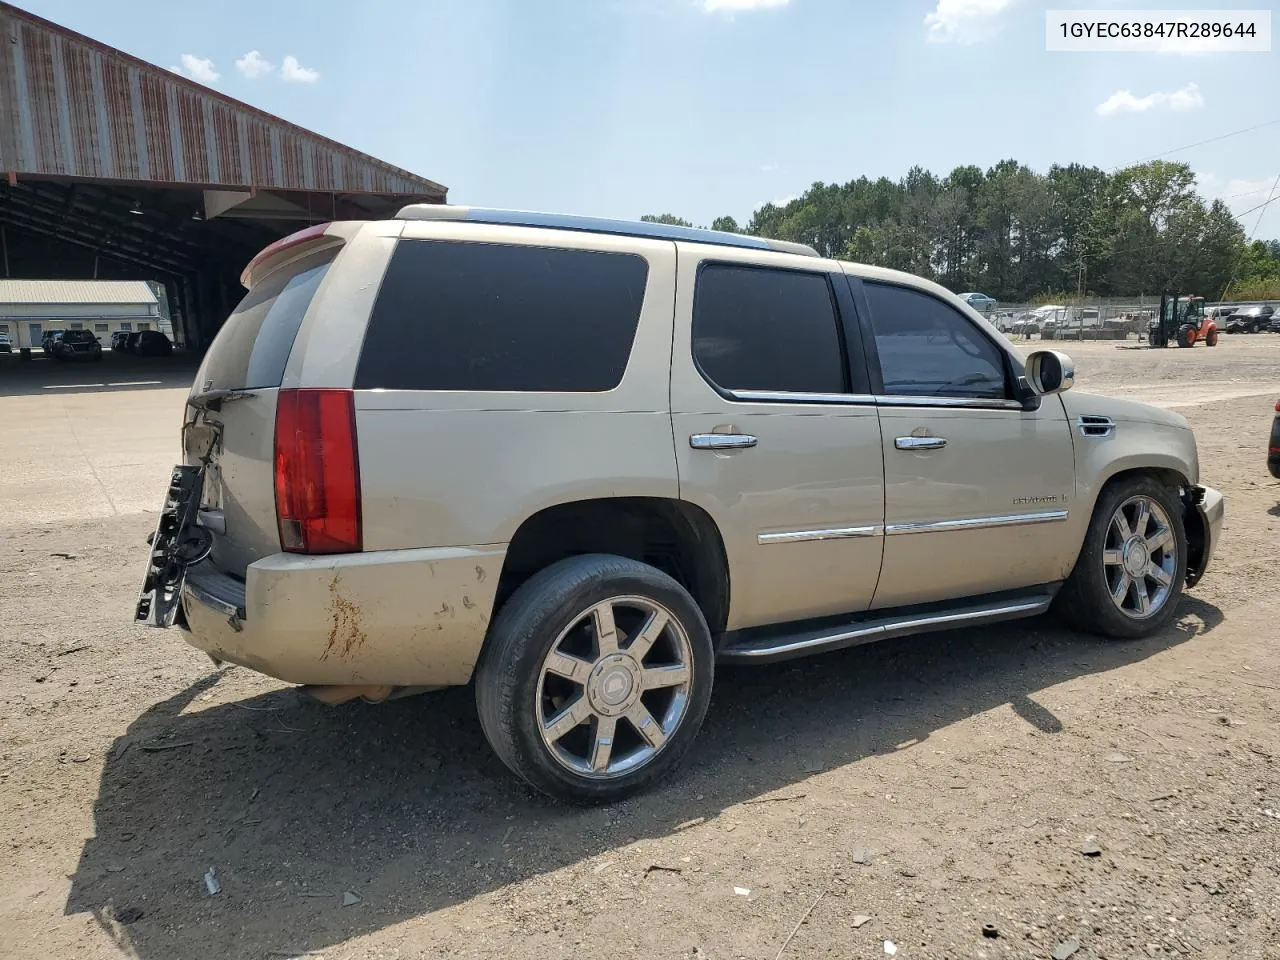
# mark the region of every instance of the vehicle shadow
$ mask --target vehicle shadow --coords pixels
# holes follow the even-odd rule
[[[171,357],[141,357],[105,350],[101,361],[61,361],[39,353],[26,362],[15,355],[0,355],[0,396],[39,395],[156,389],[187,388],[192,384],[201,356],[175,352]]]
[[[66,913],[90,912],[123,950],[144,960],[212,960],[275,951],[316,951],[465,901],[640,839],[666,836],[684,822],[796,784],[814,773],[924,740],[942,727],[1005,704],[1044,734],[1062,732],[1062,722],[1033,698],[1037,690],[1139,661],[1217,628],[1224,616],[1215,606],[1186,597],[1178,624],[1144,641],[1106,643],[1070,632],[1048,618],[880,643],[774,667],[721,669],[709,718],[681,773],[658,790],[612,808],[580,809],[557,805],[517,784],[487,749],[467,688],[373,706],[322,707],[288,690],[199,710],[200,697],[220,680],[217,672],[141,714],[112,748],[94,805],[95,836],[86,842],[71,884]],[[212,866],[221,892],[210,896],[203,877]],[[361,901],[343,909],[348,891]]]

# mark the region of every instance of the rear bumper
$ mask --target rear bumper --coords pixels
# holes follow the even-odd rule
[[[278,553],[250,564],[243,583],[205,563],[190,567],[181,594],[187,642],[221,661],[232,662],[294,684],[462,685],[468,682],[481,650],[493,608],[506,547],[488,547],[385,551],[317,557]]]
[[[1186,527],[1188,536],[1189,552],[1186,581],[1188,587],[1193,587],[1201,580],[1209,565],[1220,539],[1225,516],[1225,503],[1222,493],[1212,488],[1195,486],[1189,489],[1187,498]]]

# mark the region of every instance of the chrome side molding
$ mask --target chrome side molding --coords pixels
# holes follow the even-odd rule
[[[985,517],[977,517],[943,521],[916,523],[890,524],[885,527],[885,535],[898,535],[980,529],[1065,521],[1070,513],[1066,509],[1031,513]]]
[[[762,533],[758,535],[758,543],[763,544],[805,542],[854,538],[873,537],[882,535],[884,529],[879,525],[864,526]]]

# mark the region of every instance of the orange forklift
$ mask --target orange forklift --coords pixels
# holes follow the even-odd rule
[[[1209,347],[1217,346],[1219,333],[1216,321],[1205,317],[1205,298],[1196,296],[1180,296],[1176,293],[1164,292],[1162,296],[1158,315],[1149,322],[1149,344],[1153,347],[1165,347],[1175,342],[1179,347],[1191,347],[1201,340]]]

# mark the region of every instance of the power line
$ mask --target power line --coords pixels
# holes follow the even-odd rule
[[[1227,139],[1280,123],[1280,117],[1256,125],[1178,147],[1157,154],[1142,158],[1134,163],[1143,163],[1168,156],[1175,153]]]
[[[1276,191],[1280,186],[1280,174],[1278,174],[1272,186],[1267,200],[1242,214],[1237,218],[1245,216],[1255,210],[1260,212],[1253,228],[1248,237],[1247,243],[1251,243],[1260,225],[1267,206],[1276,199],[1280,199],[1275,196]],[[1234,283],[1240,264],[1238,257],[1232,269],[1232,275],[1219,300],[1224,300],[1228,291]]]
[[[1237,219],[1246,216],[1256,210],[1260,211],[1271,203],[1280,198],[1274,195],[1278,184],[1280,186],[1280,175],[1278,175],[1276,183],[1274,183],[1271,189],[1267,200],[1237,215]],[[1261,212],[1252,232],[1256,233],[1261,221],[1262,215]],[[1249,239],[1252,240],[1252,233]]]

